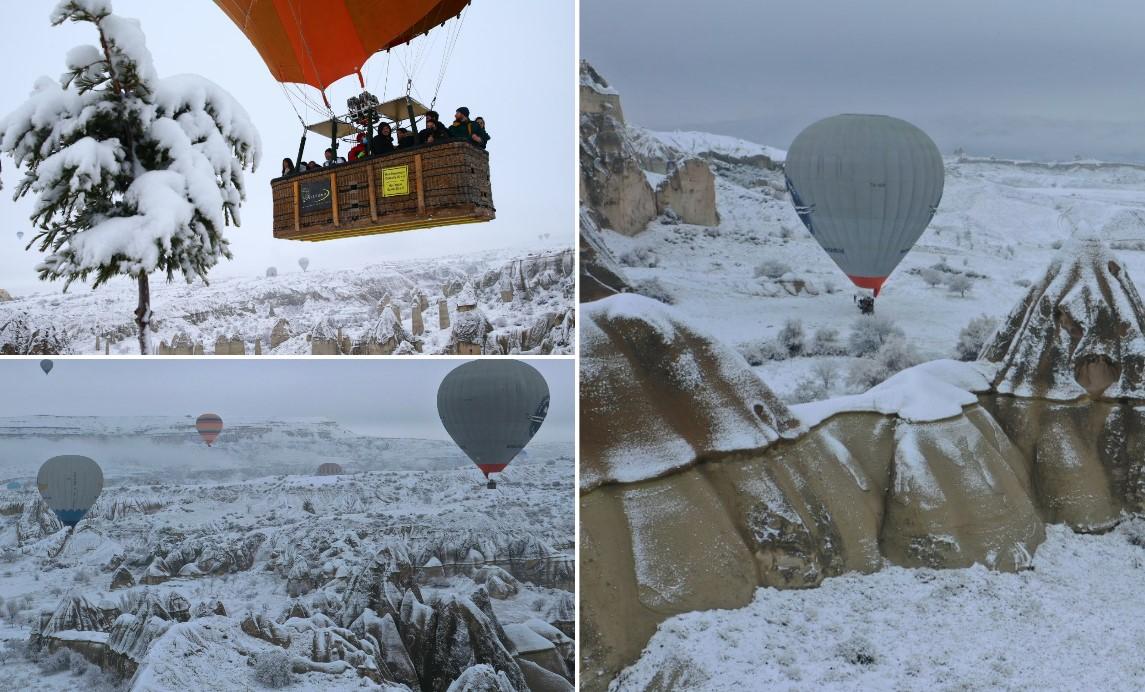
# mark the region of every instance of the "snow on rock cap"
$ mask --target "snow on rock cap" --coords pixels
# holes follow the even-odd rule
[[[803,431],[799,421],[749,367],[740,355],[684,321],[677,311],[655,300],[633,294],[621,294],[583,305],[581,385],[582,436],[582,493],[609,482],[632,482],[655,477],[689,466],[709,454],[763,448],[783,437],[793,437]]]
[[[1080,232],[1056,254],[1043,278],[1034,284],[984,347],[980,358],[1000,365],[992,386],[999,393],[1059,400],[1074,400],[1087,396],[1093,399],[1145,399],[1145,308],[1129,273],[1104,242]]]

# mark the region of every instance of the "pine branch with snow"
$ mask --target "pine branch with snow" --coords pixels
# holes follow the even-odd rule
[[[170,282],[178,272],[187,281],[202,278],[223,258],[231,258],[223,227],[240,221],[238,210],[245,198],[243,170],[257,167],[261,146],[259,136],[243,107],[223,89],[196,74],[159,79],[139,22],[112,14],[110,0],[63,0],[50,15],[53,26],[69,21],[91,23],[98,32],[98,45],[80,45],[66,53],[66,71],[57,80],[39,77],[27,101],[0,121],[0,154],[8,154],[24,172],[14,197],[35,196],[31,219],[38,229],[32,244],[46,255],[37,268],[41,280],[64,280],[66,290],[74,281],[92,279],[95,288],[116,276],[127,275],[139,280],[140,303],[136,314],[142,352],[148,352],[150,315],[148,274],[163,271]]]

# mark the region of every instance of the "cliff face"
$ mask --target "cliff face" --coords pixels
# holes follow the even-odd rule
[[[848,571],[873,572],[888,563],[908,567],[953,568],[979,563],[1006,572],[1025,568],[1044,539],[1046,522],[1064,523],[1079,531],[1106,530],[1127,513],[1145,510],[1145,392],[1141,364],[1145,311],[1121,263],[1097,242],[1082,241],[1062,254],[998,330],[978,363],[930,362],[905,371],[863,395],[786,408],[736,355],[686,323],[672,308],[633,295],[594,302],[583,310],[581,451],[582,661],[585,689],[603,689],[620,669],[634,661],[659,623],[678,612],[745,606],[757,587],[803,588]]]
[[[660,164],[650,163],[634,143],[643,136],[625,123],[618,94],[590,64],[581,61],[581,183],[582,203],[599,215],[600,225],[626,235],[637,235],[657,216],[669,213],[680,222],[697,225],[713,225],[718,223],[715,199],[715,177],[707,163],[684,152],[665,146],[659,148]]]

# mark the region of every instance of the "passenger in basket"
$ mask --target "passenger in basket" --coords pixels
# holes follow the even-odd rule
[[[404,127],[400,127],[398,130],[397,137],[398,141],[397,148],[402,149],[409,148],[417,145],[417,138],[414,134]]]
[[[340,164],[346,163],[345,159],[341,157],[336,157],[333,149],[327,148],[324,152],[325,160],[322,167],[329,167]]]
[[[309,171],[318,170],[321,168],[318,163],[314,161],[311,161],[306,164],[306,169]]]
[[[282,164],[282,177],[284,177],[295,174],[297,172],[294,165],[293,160],[289,158],[284,158]]]
[[[379,131],[372,139],[370,143],[370,153],[374,155],[383,154],[391,152],[395,149],[393,141],[392,129],[389,123],[385,123],[380,126]]]
[[[469,108],[462,106],[457,109],[453,125],[448,128],[450,136],[456,139],[461,139],[469,141],[477,146],[481,146],[484,140],[484,134],[479,125],[469,119]]]
[[[482,135],[482,139],[481,148],[483,149],[487,148],[487,144],[491,137],[488,133],[485,122],[483,117],[479,116],[474,119],[474,121],[480,128]]]
[[[449,130],[440,122],[439,115],[436,111],[431,110],[426,113],[424,128],[419,134],[419,143],[426,144],[447,141],[449,138]]]
[[[358,133],[356,137],[356,145],[349,150],[347,157],[349,161],[354,161],[360,158],[364,158],[366,155],[365,133]]]

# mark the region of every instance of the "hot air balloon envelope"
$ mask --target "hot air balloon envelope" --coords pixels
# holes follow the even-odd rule
[[[196,424],[196,428],[202,438],[208,446],[211,446],[217,438],[223,428],[223,421],[219,415],[211,413],[206,413],[198,417]]]
[[[54,366],[53,361],[46,359],[40,361],[40,366],[44,373],[46,374],[50,373]]]
[[[467,363],[452,370],[443,380],[438,391],[438,411],[443,424],[450,436],[485,475],[503,470],[536,433],[547,415],[549,403],[549,389],[543,376],[533,367],[523,362],[511,360],[479,360]]]
[[[53,510],[63,524],[74,527],[91,508],[99,496],[103,486],[103,474],[98,464],[88,457],[73,455],[65,455],[51,458],[42,465],[37,476],[37,486],[42,497],[49,508]]]
[[[923,131],[908,122],[887,116],[846,114],[830,117],[810,125],[797,136],[788,152],[785,167],[788,189],[799,217],[819,244],[856,285],[874,290],[876,296],[884,282],[925,230],[937,209],[943,192],[944,170],[941,154],[935,144]]]
[[[400,2],[380,2],[373,0],[215,0],[217,4],[243,32],[254,46],[276,80],[310,85],[322,90],[342,77],[359,72],[372,54],[403,44],[459,15],[471,0],[404,0]]]
[[[317,470],[319,476],[324,476],[339,475],[344,473],[343,469],[339,464],[331,462],[327,462],[320,465]]]

